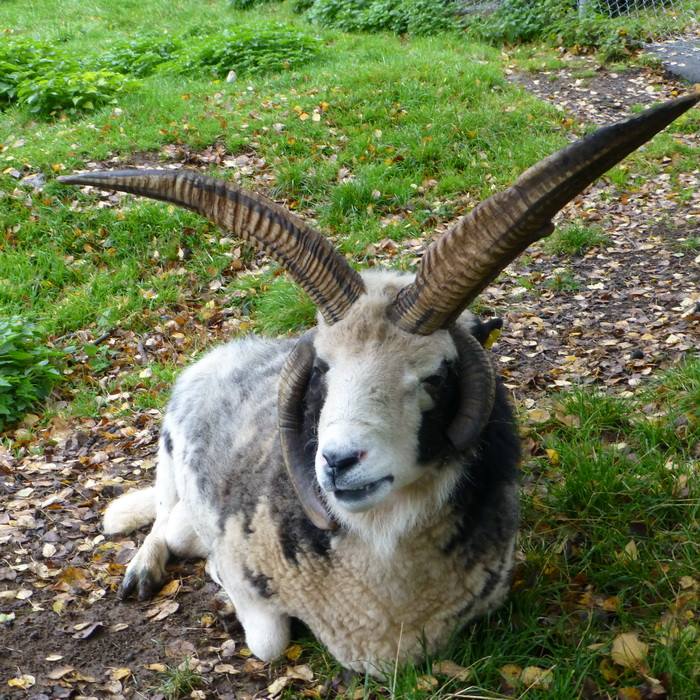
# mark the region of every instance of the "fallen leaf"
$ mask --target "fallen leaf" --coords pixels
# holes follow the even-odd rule
[[[520,666],[513,664],[506,664],[499,669],[499,673],[510,687],[516,687],[519,683],[522,670]]]
[[[642,694],[637,688],[633,687],[623,687],[618,689],[617,694],[617,700],[642,700]]]
[[[75,639],[82,640],[87,639],[91,637],[101,630],[103,626],[101,622],[96,622],[94,623],[89,623],[88,622],[89,626],[85,627],[71,636]]]
[[[529,688],[535,688],[548,689],[551,685],[553,681],[553,673],[551,669],[546,669],[535,666],[529,666],[524,668],[520,676],[521,682]]]
[[[236,674],[240,672],[232,665],[230,664],[218,664],[214,666],[214,672],[217,673]]]
[[[423,691],[431,691],[438,687],[439,683],[438,679],[431,675],[422,675],[417,678],[416,683],[416,689]]]
[[[276,678],[267,688],[267,691],[271,697],[275,697],[281,694],[285,687],[291,682],[290,678],[283,676]]]
[[[314,674],[311,668],[305,664],[292,666],[286,668],[286,675],[290,678],[309,682],[313,680]]]
[[[613,642],[611,654],[612,660],[617,664],[626,668],[637,669],[646,658],[648,651],[648,645],[640,641],[636,633],[631,632],[618,635]]]
[[[73,666],[61,666],[54,669],[47,674],[47,677],[52,680],[58,680],[75,670]]]
[[[125,666],[120,668],[114,668],[110,673],[110,678],[115,681],[119,681],[131,675],[131,670]]]
[[[627,556],[630,560],[635,561],[639,558],[637,546],[634,540],[630,540],[625,547],[624,550]]]
[[[167,665],[160,663],[151,663],[144,666],[147,670],[155,671],[161,673],[165,673],[167,670]]]
[[[181,586],[181,581],[178,579],[173,579],[164,585],[160,590],[157,595],[157,597],[171,597],[177,594]]]
[[[291,661],[295,661],[299,659],[302,653],[302,649],[301,645],[296,644],[289,646],[285,652],[287,659]]]
[[[13,678],[7,682],[8,686],[22,689],[26,689],[31,687],[36,684],[35,677],[31,675],[27,674],[23,674],[22,676]]]
[[[432,664],[432,670],[434,674],[445,676],[462,681],[467,681],[471,674],[470,670],[457,664],[450,660],[446,660],[442,661],[439,661]]]

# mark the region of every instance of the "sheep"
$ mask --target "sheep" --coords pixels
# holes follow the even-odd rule
[[[625,122],[601,129],[529,168],[512,187],[481,203],[426,250],[415,276],[384,270],[356,272],[322,235],[268,199],[192,171],[139,170],[81,174],[60,179],[66,183],[121,190],[173,202],[201,213],[226,230],[253,242],[278,261],[309,294],[319,310],[316,327],[296,338],[269,339],[251,336],[218,347],[183,372],[176,383],[162,424],[155,486],[125,494],[109,505],[103,519],[106,534],[125,533],[153,522],[152,528],[126,571],[119,594],[147,599],[163,584],[170,555],[206,558],[208,573],[231,597],[251,651],[266,662],[282,655],[290,640],[290,618],[300,618],[341,664],[352,670],[382,677],[394,661],[416,660],[439,649],[456,629],[501,604],[508,592],[517,536],[519,439],[512,409],[483,344],[490,327],[464,309],[499,272],[533,242],[553,232],[552,216],[591,182],[700,100],[698,92],[655,107]]]

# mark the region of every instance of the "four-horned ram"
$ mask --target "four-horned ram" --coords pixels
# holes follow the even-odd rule
[[[591,182],[700,100],[696,93],[653,108],[625,122],[602,129],[528,169],[512,187],[484,201],[427,249],[415,277],[389,272],[356,272],[322,235],[270,200],[194,172],[140,170],[85,174],[62,178],[62,182],[126,191],[182,205],[265,250],[307,291],[319,309],[318,326],[297,339],[247,338],[219,347],[184,372],[177,382],[163,422],[155,487],[126,494],[107,507],[104,523],[107,533],[125,532],[156,520],[127,571],[120,592],[149,598],[163,583],[170,554],[206,558],[209,573],[231,597],[251,651],[265,661],[278,657],[289,643],[290,617],[302,619],[345,667],[381,675],[395,659],[415,659],[443,644],[457,627],[500,604],[508,590],[518,521],[518,438],[510,406],[481,342],[485,327],[464,309],[497,274],[532,242],[552,232],[552,216]]]

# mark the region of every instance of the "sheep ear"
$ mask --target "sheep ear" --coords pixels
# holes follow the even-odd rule
[[[458,351],[460,370],[460,405],[456,415],[447,431],[447,435],[455,449],[459,452],[466,450],[478,439],[490,416],[494,404],[496,379],[490,357],[477,338],[467,331],[454,326],[450,331]]]
[[[337,529],[337,525],[328,512],[321,498],[314,468],[313,453],[309,455],[304,433],[304,401],[315,358],[315,352],[313,343],[314,331],[310,331],[300,338],[290,354],[280,375],[278,394],[278,422],[283,456],[288,475],[306,515],[316,527],[325,530]]]

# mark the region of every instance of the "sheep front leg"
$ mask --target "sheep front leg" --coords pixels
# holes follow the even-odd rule
[[[222,557],[220,549],[218,555],[210,558],[208,562],[208,570],[213,579],[222,586],[234,604],[236,615],[244,630],[246,643],[253,654],[261,660],[268,662],[278,658],[283,654],[290,642],[290,619],[288,615],[280,611],[270,599],[262,596],[246,577],[243,569],[232,558],[230,550],[224,550]]]

